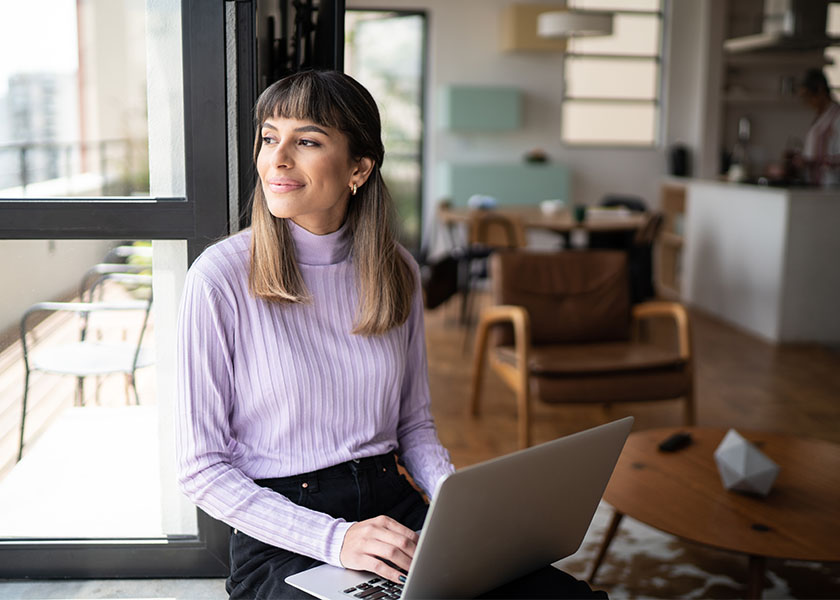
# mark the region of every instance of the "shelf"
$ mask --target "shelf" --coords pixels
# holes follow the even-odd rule
[[[753,104],[791,106],[800,106],[803,102],[795,96],[788,96],[761,94],[742,94],[722,94],[722,101],[729,104]]]
[[[771,53],[762,54],[726,55],[724,59],[726,66],[734,68],[743,67],[764,68],[773,69],[781,67],[794,67],[804,69],[811,67],[818,68],[833,65],[834,61],[827,56],[819,54]]]

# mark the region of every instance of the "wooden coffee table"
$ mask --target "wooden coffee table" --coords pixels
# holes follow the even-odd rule
[[[840,444],[779,434],[738,431],[782,468],[768,497],[753,496],[725,490],[712,455],[728,430],[692,427],[644,430],[630,435],[603,498],[616,509],[589,577],[591,583],[625,514],[660,530],[690,541],[733,552],[743,553],[749,557],[747,598],[760,598],[764,584],[765,563],[767,558],[828,562],[840,562]],[[660,442],[676,431],[689,431],[695,443],[675,453],[660,452],[657,447]]]

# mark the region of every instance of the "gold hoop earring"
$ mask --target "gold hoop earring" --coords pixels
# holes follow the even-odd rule
[[[355,196],[357,193],[357,184],[355,183],[353,183],[351,193],[352,196]]]

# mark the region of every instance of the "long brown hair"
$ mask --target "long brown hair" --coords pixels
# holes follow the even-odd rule
[[[395,212],[392,200],[379,171],[385,155],[381,138],[381,123],[376,103],[368,91],[351,77],[337,71],[306,71],[292,75],[274,83],[261,94],[255,108],[256,135],[254,157],[255,164],[262,145],[261,126],[269,118],[287,118],[311,121],[320,125],[340,130],[347,138],[350,155],[356,159],[368,157],[373,160],[374,166],[367,180],[349,202],[346,222],[352,241],[351,253],[357,277],[359,301],[353,334],[378,335],[404,323],[409,315],[416,283],[411,267],[398,248],[396,239]],[[310,299],[295,257],[294,245],[286,219],[274,217],[270,212],[259,180],[253,194],[252,217],[251,264],[249,276],[250,291],[256,297],[279,303],[307,303]]]

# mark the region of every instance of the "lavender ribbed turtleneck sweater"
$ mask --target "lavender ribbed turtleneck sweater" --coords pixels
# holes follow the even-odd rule
[[[439,443],[430,412],[422,305],[417,266],[410,258],[418,285],[408,322],[382,335],[370,337],[351,334],[357,303],[356,279],[347,227],[320,237],[288,221],[303,279],[313,299],[310,304],[276,304],[253,298],[248,289],[250,229],[209,247],[194,263],[187,276],[179,321],[179,381],[177,439],[179,479],[183,492],[207,513],[261,541],[340,566],[339,556],[345,533],[352,523],[298,506],[276,492],[256,485],[253,480],[301,474],[350,460],[396,451],[416,482],[430,497],[441,477],[453,470],[447,452]]]

